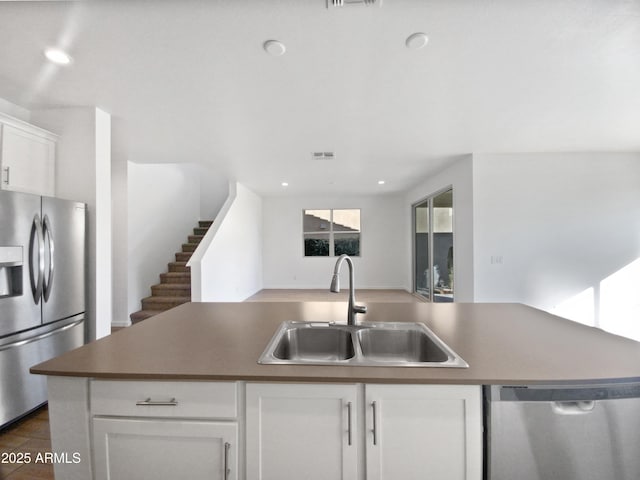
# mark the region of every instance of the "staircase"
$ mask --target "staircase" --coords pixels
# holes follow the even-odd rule
[[[130,314],[131,323],[137,323],[161,312],[187,302],[191,301],[191,279],[190,268],[186,264],[211,225],[213,221],[199,221],[199,226],[193,229],[193,235],[188,235],[188,243],[184,243],[180,252],[175,253],[175,261],[169,263],[167,273],[160,274],[160,283],[151,287],[152,295],[141,300],[142,310]]]

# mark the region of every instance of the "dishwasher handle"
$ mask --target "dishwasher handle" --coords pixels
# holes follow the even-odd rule
[[[591,413],[594,409],[596,405],[596,401],[556,401],[551,404],[553,412],[558,415],[582,415]]]

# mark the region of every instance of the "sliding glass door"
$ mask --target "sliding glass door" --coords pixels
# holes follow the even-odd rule
[[[414,249],[413,263],[414,267],[414,292],[433,302],[452,302],[454,298],[454,266],[453,243],[453,190],[450,188],[425,199],[413,206],[413,227]]]

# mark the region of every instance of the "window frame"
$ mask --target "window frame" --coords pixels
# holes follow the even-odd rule
[[[351,257],[362,257],[362,208],[306,208],[302,209],[302,250],[303,258],[334,258],[338,256],[335,253],[335,233],[337,233],[338,237],[342,234],[358,234],[358,255],[348,255]],[[357,210],[359,213],[359,230],[351,232],[334,231],[334,210]],[[309,234],[329,235],[329,255],[306,255],[305,242],[306,238],[304,237]],[[317,211],[320,210],[329,211],[329,230],[323,230],[305,231],[304,222],[305,216],[307,211]]]

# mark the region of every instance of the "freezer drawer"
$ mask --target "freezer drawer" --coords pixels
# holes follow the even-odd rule
[[[0,427],[27,413],[47,401],[46,382],[46,376],[29,374],[29,369],[34,365],[50,359],[76,347],[83,345],[84,341],[84,317],[81,315],[72,319],[35,329],[20,335],[4,338],[0,343]]]
[[[488,480],[638,480],[640,474],[640,384],[616,384],[605,386],[589,386],[565,388],[552,387],[492,387],[488,395]]]

